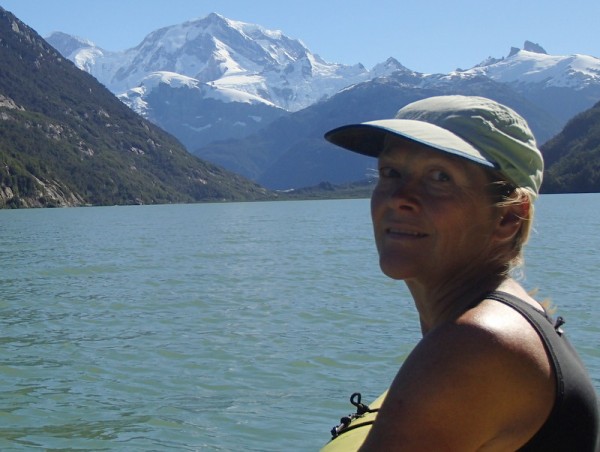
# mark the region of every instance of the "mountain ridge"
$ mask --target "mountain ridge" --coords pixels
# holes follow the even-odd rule
[[[62,206],[169,203],[233,200],[273,199],[273,194],[258,185],[189,154],[174,137],[139,116],[121,102],[92,76],[82,71],[56,51],[33,30],[4,9],[0,8],[0,88],[0,207],[43,207]]]
[[[501,82],[531,83],[545,82],[547,86],[571,86],[578,88],[600,83],[600,58],[584,55],[549,55],[541,45],[526,40],[522,49],[512,47],[507,57],[486,59],[469,70],[458,69],[447,74],[429,74],[412,71],[390,56],[387,61],[377,64],[369,71],[359,63],[352,65],[326,62],[307,48],[299,40],[288,38],[281,30],[269,30],[258,25],[229,19],[214,12],[205,17],[151,31],[136,47],[117,52],[107,52],[82,38],[74,38],[66,45],[64,34],[55,33],[45,38],[79,67],[95,76],[115,93],[126,99],[128,89],[137,88],[146,76],[163,70],[190,77],[219,89],[240,90],[253,95],[265,102],[290,111],[297,111],[356,83],[387,75],[399,70],[414,72],[427,83],[443,82],[446,78],[484,75]],[[312,94],[307,87],[297,84],[310,79]],[[299,74],[296,79],[287,77],[286,72]],[[296,91],[290,93],[292,83]],[[518,67],[529,66],[525,71]]]
[[[526,40],[522,49],[512,47],[506,57],[488,58],[470,69],[458,69],[446,74],[426,74],[411,70],[392,57],[368,70],[359,64],[353,66],[329,63],[314,55],[298,40],[288,39],[283,32],[268,30],[260,26],[231,20],[214,13],[207,17],[160,29],[150,34],[135,48],[103,57],[102,51],[79,40],[84,46],[69,56],[79,67],[97,75],[104,84],[110,87],[111,78],[97,71],[99,67],[112,67],[112,73],[137,86],[120,93],[114,91],[125,104],[179,138],[192,153],[259,182],[270,188],[285,189],[314,185],[322,182],[314,178],[323,175],[344,183],[366,168],[356,168],[341,156],[339,161],[330,162],[331,154],[323,154],[326,160],[340,169],[335,176],[315,167],[314,152],[327,149],[322,142],[322,124],[342,125],[344,118],[375,119],[392,116],[408,99],[416,100],[428,95],[467,94],[484,96],[506,103],[519,111],[530,123],[540,145],[556,135],[572,117],[594,105],[600,98],[600,59],[586,55],[551,55],[539,44]],[[387,83],[386,95],[396,100],[395,108],[369,105]],[[350,115],[321,106],[328,103],[339,105],[339,110],[353,110],[356,114]],[[277,127],[287,130],[289,135],[282,137]],[[343,103],[333,99],[343,93]],[[156,62],[156,66],[143,66],[148,61]],[[281,186],[294,180],[294,186]]]
[[[307,80],[313,83],[327,76],[328,86],[320,89],[330,93],[337,92],[346,82],[336,82],[334,78],[361,81],[367,78],[367,72],[362,65],[348,66],[325,62],[297,40],[289,38],[280,31],[269,30],[257,25],[228,19],[214,12],[205,17],[166,27],[151,32],[137,46],[123,51],[109,52],[94,45],[87,45],[85,40],[79,38],[80,47],[74,49],[72,40],[68,48],[64,48],[64,36],[52,34],[46,40],[82,69],[90,72],[117,95],[126,96],[127,91],[136,87],[149,75],[158,71],[167,71],[190,77],[219,89],[238,90],[243,85],[242,91],[256,96],[265,102],[293,111],[303,108],[317,100],[311,94],[312,88]],[[290,82],[296,85],[294,90],[289,88]],[[318,98],[323,96],[319,90]]]

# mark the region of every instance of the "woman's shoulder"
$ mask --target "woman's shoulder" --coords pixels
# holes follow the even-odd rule
[[[474,307],[463,313],[454,320],[441,325],[425,335],[414,351],[415,358],[428,360],[428,356],[441,355],[443,364],[450,367],[456,366],[463,368],[476,369],[480,375],[501,376],[501,379],[495,378],[488,380],[500,384],[517,384],[528,385],[533,381],[535,385],[542,381],[552,381],[552,366],[544,344],[537,331],[522,314],[509,306],[490,299],[485,299]]]
[[[506,306],[486,299],[454,320],[443,324],[427,333],[409,356],[398,372],[380,412],[376,430],[391,428],[400,434],[422,439],[429,434],[454,444],[460,449],[476,448],[495,442],[503,448],[517,448],[533,435],[542,425],[550,412],[554,401],[554,386],[551,367],[546,356],[544,347],[536,333],[526,320]]]
[[[505,382],[511,385],[534,386],[542,385],[546,382],[553,382],[553,367],[545,345],[538,331],[524,315],[511,306],[492,299],[486,298],[471,309],[467,310],[455,320],[444,325],[423,340],[446,345],[455,358],[464,363],[469,359],[469,364],[486,373],[497,372],[504,377],[499,383]],[[543,315],[543,308],[532,299],[526,301],[520,298],[523,303],[538,311]],[[499,364],[504,371],[497,371],[495,364]]]

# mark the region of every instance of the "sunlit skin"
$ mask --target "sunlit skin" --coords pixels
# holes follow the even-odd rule
[[[482,295],[487,287],[497,281],[494,268],[489,268],[490,257],[503,238],[494,226],[500,223],[502,212],[493,205],[488,189],[491,181],[484,168],[460,158],[454,157],[406,141],[391,141],[378,160],[379,181],[372,195],[371,208],[375,240],[380,259],[381,270],[389,277],[405,281],[416,301],[423,299],[451,300],[474,284],[482,287],[473,296]],[[464,308],[451,301],[448,306],[436,306],[441,309],[457,309]],[[432,317],[427,313],[423,313],[427,318]]]
[[[392,278],[404,280],[408,283],[426,285],[443,284],[447,274],[454,278],[471,270],[468,265],[478,258],[486,258],[481,253],[489,253],[492,230],[491,226],[498,214],[485,190],[490,181],[482,168],[457,158],[449,157],[439,152],[407,144],[400,148],[389,147],[379,159],[379,182],[372,196],[372,215],[376,243],[383,272]]]
[[[361,450],[516,450],[535,434],[548,416],[554,402],[554,383],[552,370],[542,342],[527,320],[511,308],[487,299],[472,307],[488,291],[501,290],[518,296],[539,309],[538,305],[518,283],[502,274],[501,265],[495,257],[511,242],[521,225],[520,214],[527,206],[495,207],[489,192],[491,177],[487,169],[474,163],[398,139],[389,142],[378,161],[379,181],[373,193],[371,207],[375,239],[382,271],[391,278],[405,281],[412,295],[421,321],[423,338],[404,362],[392,384],[374,425]]]

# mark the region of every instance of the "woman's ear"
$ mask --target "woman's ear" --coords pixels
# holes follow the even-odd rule
[[[504,243],[511,242],[519,232],[523,224],[529,217],[529,213],[530,205],[527,199],[520,202],[512,202],[500,207],[499,208],[499,219],[496,225],[494,236],[500,243]]]

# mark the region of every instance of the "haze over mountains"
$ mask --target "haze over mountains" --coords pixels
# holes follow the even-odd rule
[[[314,185],[323,181],[341,183],[364,179],[372,165],[371,160],[337,151],[321,139],[325,130],[349,122],[390,117],[406,103],[432,95],[460,93],[490,97],[516,109],[529,121],[540,145],[559,133],[570,118],[594,105],[600,98],[600,58],[584,55],[557,56],[548,54],[539,44],[526,42],[523,49],[511,48],[505,57],[484,59],[481,64],[469,69],[458,69],[448,74],[425,74],[413,71],[392,57],[369,70],[360,64],[348,65],[326,62],[299,42],[278,31],[268,30],[258,25],[232,20],[214,13],[206,17],[151,32],[137,47],[119,52],[106,52],[87,40],[56,33],[46,39],[80,68],[92,74],[135,111],[176,136],[192,153],[252,179],[269,188],[284,189]]]

